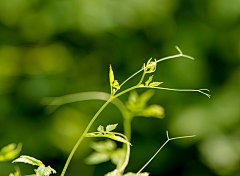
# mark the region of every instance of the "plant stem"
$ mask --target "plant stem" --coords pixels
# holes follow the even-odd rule
[[[145,76],[146,72],[145,67],[141,78],[138,84],[137,83],[137,87],[141,84]]]
[[[120,86],[121,87],[122,86],[133,77],[139,73],[143,70],[145,69],[143,68],[141,69],[140,70],[136,72],[124,81]]]
[[[131,115],[126,116],[128,117],[124,117],[123,123],[124,129],[124,133],[127,138],[128,138],[129,142],[131,141],[131,123],[132,119]]]
[[[97,112],[89,123],[85,130],[75,145],[70,154],[68,158],[61,174],[61,176],[64,176],[70,162],[75,152],[82,141],[90,128],[98,116],[102,111],[114,98],[110,98]]]
[[[89,130],[93,123],[96,119],[98,116],[107,105],[114,99],[138,87],[136,86],[134,86],[130,88],[123,91],[112,97],[106,102],[105,103],[97,112],[89,123],[85,130],[75,145],[70,154],[66,162],[62,172],[61,175],[62,176],[64,176],[70,162],[75,152],[82,141],[85,137],[85,136]]]
[[[137,175],[148,165],[159,152],[160,150],[161,152],[161,150],[169,141],[177,139],[189,138],[190,137],[195,137],[195,135],[189,136],[184,136],[172,138],[169,138],[169,135],[167,130],[166,133],[167,137],[167,141],[165,141],[165,142],[153,156],[152,158],[151,156],[151,159],[138,171],[136,175]]]
[[[147,163],[138,171],[136,175],[137,175],[149,164],[152,160],[159,152],[169,141],[169,138],[159,149]]]
[[[134,89],[139,88],[139,86],[142,82],[146,73],[145,68],[146,67],[144,67],[125,80],[120,86],[120,87],[123,85],[133,77],[139,73],[144,70],[143,74],[140,81],[137,85],[127,89],[115,95],[112,95],[116,93],[115,91],[113,94],[113,89],[112,84],[110,81],[111,95],[108,101],[104,103],[104,104],[97,112],[91,120],[83,133],[75,145],[70,154],[66,162],[62,172],[60,176],[64,176],[70,162],[75,152],[82,141],[85,137],[93,123],[96,119],[98,116],[109,103],[116,98]],[[128,117],[130,118],[125,118],[124,123],[124,127],[125,125],[124,131],[127,136],[129,139],[130,141],[131,135],[131,122],[132,118]],[[177,47],[176,47],[180,54],[163,58],[156,61],[156,62],[160,62],[164,60],[165,60],[182,56],[182,57],[186,57],[192,59],[194,59],[192,57],[185,55],[183,55],[182,51]],[[170,140],[168,137],[168,139],[164,144],[159,150],[160,151],[163,146]],[[123,167],[127,167],[125,165],[128,161],[128,159],[126,159]],[[141,171],[150,161],[138,172],[139,174]],[[167,88],[160,88],[162,89],[166,89]],[[111,67],[110,65],[110,69],[111,71]],[[198,91],[202,93],[202,92],[198,90]],[[171,90],[172,89],[167,89],[169,90]],[[154,157],[156,155],[155,153]]]

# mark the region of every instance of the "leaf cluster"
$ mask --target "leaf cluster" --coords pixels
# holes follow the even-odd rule
[[[129,111],[130,112],[132,117],[136,116],[153,117],[160,118],[161,120],[164,116],[164,109],[162,106],[154,104],[154,105],[147,106],[147,103],[149,100],[154,94],[154,90],[149,90],[145,92],[140,95],[134,90],[135,91],[131,91],[129,96],[128,101],[126,104],[126,106]]]
[[[104,130],[104,127],[100,125],[97,129],[98,131],[99,132],[88,133],[84,136],[87,137],[106,137],[114,140],[117,141],[128,144],[129,145],[130,145],[132,144],[128,141],[126,136],[120,133],[116,133],[112,132],[111,131],[115,129],[118,124],[110,124],[112,125],[107,125],[106,130]]]
[[[21,155],[21,156],[13,161],[13,163],[20,162],[29,164],[33,165],[38,166],[38,168],[33,170],[37,173],[30,176],[48,176],[53,173],[54,174],[57,172],[52,168],[50,166],[46,167],[45,166],[42,162],[42,161],[39,160],[33,157],[32,157],[25,155]]]

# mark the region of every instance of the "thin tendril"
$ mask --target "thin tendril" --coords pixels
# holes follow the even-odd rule
[[[180,54],[175,55],[166,57],[158,60],[157,59],[156,63],[161,62],[165,60],[172,59],[173,58],[182,57],[180,56],[184,57],[194,60],[194,58],[190,56],[186,55],[183,54],[179,47],[176,46],[176,48],[179,52]],[[128,81],[136,75],[145,69],[146,68],[141,68],[140,70],[136,72],[124,81],[120,86],[121,87]]]
[[[159,152],[159,150],[160,152],[162,148],[171,140],[180,139],[185,138],[194,137],[197,135],[187,136],[183,136],[179,137],[169,138],[168,130],[167,132],[166,130],[167,140],[165,142],[153,156],[152,158],[151,156],[151,159],[138,171],[136,175],[138,175],[140,172],[141,174],[141,172],[154,158]]]
[[[211,97],[211,95],[206,93],[200,90],[205,90],[211,92],[207,89],[201,89],[197,90],[193,89],[176,89],[168,88],[160,87],[156,87],[144,86],[142,87],[137,87],[140,88],[146,88],[159,89],[164,90],[179,91],[194,92],[199,92],[205,95],[209,98]]]

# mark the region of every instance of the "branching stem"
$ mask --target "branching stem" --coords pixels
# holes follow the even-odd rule
[[[180,54],[175,55],[171,56],[165,57],[156,61],[156,63],[161,62],[165,60],[171,59],[174,58],[183,57],[188,58],[194,60],[194,58],[190,56],[183,54],[181,50],[180,51],[179,47],[176,46],[176,48],[179,52]],[[142,71],[145,70],[145,67],[142,68],[138,71],[136,72],[124,81],[120,86],[121,87],[132,78]]]
[[[106,106],[112,101],[123,94],[140,87],[139,85],[141,84],[144,78],[146,73],[154,72],[156,68],[154,66],[154,70],[151,69],[151,70],[147,72],[146,68],[144,63],[144,67],[142,68],[124,81],[119,87],[121,87],[128,81],[136,75],[142,71],[144,71],[142,76],[138,84],[137,85],[127,89],[117,94],[116,93],[117,89],[113,94],[113,86],[111,82],[110,81],[111,94],[110,98],[104,104],[97,112],[91,120],[83,133],[75,145],[70,154],[68,158],[61,174],[61,176],[64,176],[70,162],[75,152],[82,141],[85,137],[93,123]],[[154,64],[155,64],[162,61],[174,58],[181,57],[185,57],[190,59],[194,59],[188,55],[184,55],[181,50],[177,47],[176,48],[180,54],[175,55],[167,57],[157,60],[156,59]],[[168,139],[160,148],[150,160],[139,170],[137,174],[139,174],[148,164],[156,155],[163,147],[163,146],[167,144],[168,141],[175,139],[190,137],[194,137],[192,136],[186,136],[173,138],[169,138],[167,132],[167,137]],[[145,88],[151,88],[168,90],[179,91],[197,91],[210,97],[210,95],[205,93],[200,90],[191,90],[183,89],[185,90],[178,89],[174,89],[159,87],[142,86]],[[124,163],[120,166],[120,171],[123,171],[127,165],[129,160],[130,152],[130,147],[131,146],[127,145],[127,152]],[[130,124],[131,120],[127,122]],[[130,129],[131,131],[131,128],[127,129],[129,130]],[[151,58],[149,61],[150,62]]]
[[[165,142],[153,156],[152,158],[151,156],[151,159],[137,172],[137,176],[140,172],[141,174],[141,172],[153,159],[159,152],[159,150],[160,152],[162,148],[171,140],[179,139],[184,138],[195,137],[195,135],[190,136],[186,136],[171,138],[169,138],[168,131],[166,131],[167,139]]]
[[[112,97],[106,102],[105,103],[97,112],[89,123],[85,130],[75,145],[70,154],[66,162],[62,172],[61,175],[62,176],[64,176],[70,162],[72,158],[78,147],[82,141],[85,137],[85,136],[88,132],[93,123],[96,119],[98,116],[109,103],[113,100],[121,95],[130,91],[136,88],[136,86],[134,86],[130,88],[123,91]]]

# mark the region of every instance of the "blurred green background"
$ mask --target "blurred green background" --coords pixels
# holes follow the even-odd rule
[[[182,58],[165,61],[158,64],[157,70],[154,74],[154,80],[164,82],[163,87],[178,88],[207,88],[211,90],[211,100],[199,93],[193,92],[177,92],[160,90],[156,91],[149,104],[159,104],[165,108],[166,114],[164,119],[137,117],[132,121],[132,142],[130,163],[126,170],[135,172],[139,170],[166,140],[165,130],[169,130],[170,137],[196,134],[198,137],[170,142],[150,164],[144,171],[149,171],[151,176],[168,176],[172,175],[187,176],[214,176],[219,175],[236,176],[240,175],[239,163],[240,159],[240,39],[240,0],[203,0],[199,1],[191,0],[180,1],[176,0],[47,0],[0,0],[0,148],[10,143],[23,142],[23,148],[21,154],[29,155],[42,160],[47,165],[51,165],[60,174],[69,153],[77,140],[92,117],[104,102],[99,100],[93,101],[85,101],[62,106],[49,116],[44,112],[44,108],[40,102],[43,97],[55,97],[75,93],[89,91],[97,91],[110,92],[108,79],[109,63],[113,68],[116,79],[121,83],[129,76],[135,72],[151,57],[159,59],[166,56],[177,54],[176,45],[186,54],[194,57],[195,61]],[[87,139],[82,143],[72,161],[66,175],[101,176],[115,168],[110,162],[94,166],[86,166],[83,161],[92,151],[88,146],[89,142],[96,139]],[[116,131],[123,132],[122,119],[121,115],[115,106],[110,104],[95,122],[90,131],[95,131],[96,127],[101,124],[105,126],[112,123],[120,123]],[[4,176],[14,171],[14,165],[9,162],[0,163],[0,175]],[[34,167],[23,164],[19,164],[23,174],[32,174]],[[137,77],[122,88],[135,85],[140,77]],[[124,95],[120,99],[126,103],[128,95]],[[138,90],[139,94],[144,91]]]

